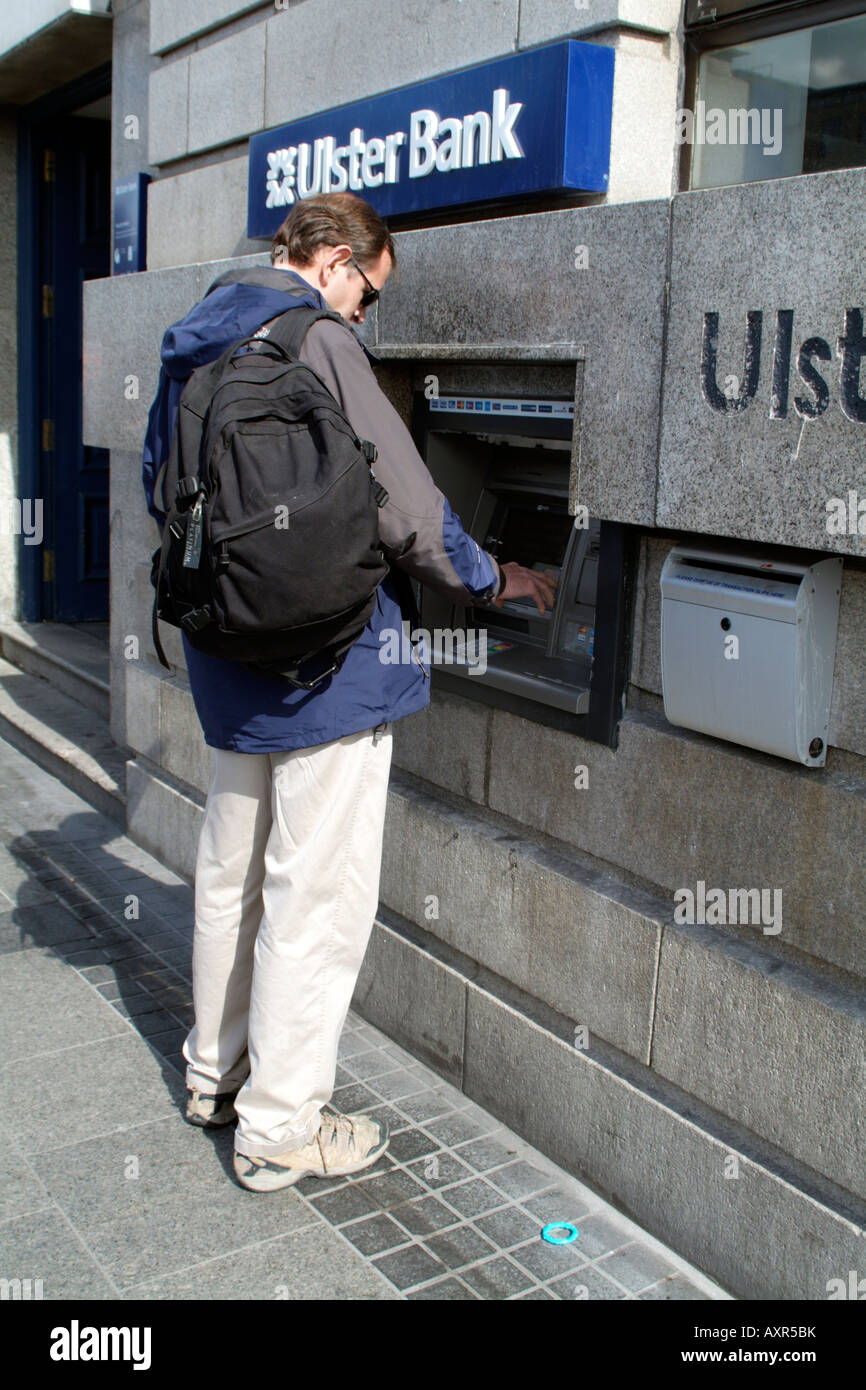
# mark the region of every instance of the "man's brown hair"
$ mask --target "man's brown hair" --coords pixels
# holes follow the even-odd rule
[[[385,223],[368,203],[353,194],[345,192],[316,195],[296,202],[274,236],[271,251],[272,264],[289,262],[302,267],[309,265],[319,247],[346,244],[352,247],[354,257],[363,268],[378,260],[384,249],[389,252],[392,262],[397,262],[392,238]]]

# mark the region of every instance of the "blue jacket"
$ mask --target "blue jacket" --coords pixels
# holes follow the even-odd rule
[[[279,677],[257,672],[235,662],[201,654],[182,637],[191,689],[207,744],[248,754],[310,747],[401,718],[422,709],[429,701],[429,668],[413,643],[410,660],[392,664],[381,661],[386,630],[400,632],[403,618],[394,573],[390,571],[378,589],[376,607],[361,637],[347,652],[340,670],[312,691],[300,691]],[[336,395],[357,433],[378,445],[376,475],[391,495],[380,515],[380,537],[402,553],[398,567],[464,605],[496,594],[501,576],[495,561],[470,538],[433,482],[404,425],[376,383],[364,349],[349,326],[326,321],[310,328],[300,356],[316,369]],[[285,292],[249,284],[221,282],[163,335],[158,391],[150,409],[143,458],[143,480],[148,509],[161,528],[165,518],[154,497],[155,479],[170,447],[180,394],[193,369],[218,357],[228,346],[286,310]],[[279,271],[308,291],[298,302],[327,309],[323,296],[291,271]],[[317,671],[308,665],[304,675],[313,678]]]

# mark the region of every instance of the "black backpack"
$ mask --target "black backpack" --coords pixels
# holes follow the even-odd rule
[[[299,688],[312,689],[340,668],[344,654],[362,632],[375,606],[377,586],[389,571],[378,536],[378,510],[389,497],[372,472],[376,446],[359,438],[321,377],[297,359],[305,334],[314,322],[340,315],[306,307],[292,307],[256,333],[235,343],[215,361],[194,370],[181,394],[171,448],[161,474],[163,507],[167,514],[161,542],[152,559],[154,645],[162,665],[169,667],[158,634],[158,618],[182,629],[195,649],[284,677]],[[292,296],[304,294],[279,271],[229,272],[212,286],[239,280],[279,287]],[[328,668],[302,680],[300,667],[314,659]]]

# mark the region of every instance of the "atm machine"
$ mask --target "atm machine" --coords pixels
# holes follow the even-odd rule
[[[611,744],[615,737],[614,685],[624,683],[622,626],[625,615],[623,527],[593,519],[582,527],[567,510],[575,407],[573,401],[540,398],[444,395],[428,401],[418,394],[415,412],[415,436],[430,471],[470,535],[500,562],[513,561],[557,576],[556,605],[541,616],[532,598],[509,600],[500,608],[485,605],[463,608],[424,588],[419,595],[423,628],[486,632],[486,669],[482,673],[478,650],[467,647],[466,660],[434,665],[434,681],[445,688]]]

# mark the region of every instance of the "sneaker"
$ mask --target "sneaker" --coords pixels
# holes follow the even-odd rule
[[[318,1134],[305,1146],[268,1160],[258,1156],[249,1156],[234,1152],[234,1172],[240,1184],[251,1191],[270,1191],[293,1185],[305,1176],[329,1177],[354,1173],[372,1165],[387,1148],[389,1137],[386,1125],[363,1114],[344,1115],[337,1112],[322,1110]]]
[[[238,1118],[233,1103],[238,1091],[207,1095],[194,1088],[188,1088],[188,1098],[185,1117],[189,1123],[207,1128],[221,1127],[235,1122]]]

